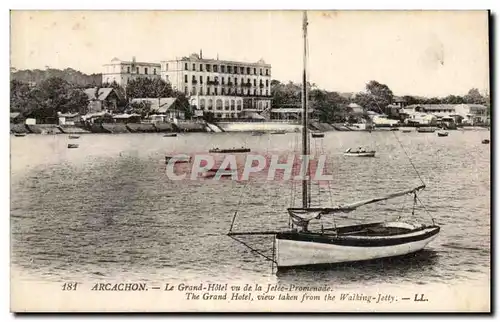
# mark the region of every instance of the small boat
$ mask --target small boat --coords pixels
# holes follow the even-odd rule
[[[489,144],[490,142],[490,140],[488,139],[484,139],[483,141],[482,139],[482,144]]]
[[[438,137],[444,137],[448,136],[449,133],[445,131],[438,131],[437,133]]]
[[[419,127],[421,128],[417,128],[417,132],[422,133],[433,133],[435,132],[435,128],[431,127]]]
[[[17,137],[24,137],[27,135],[24,133],[14,133],[14,136]]]
[[[177,133],[166,133],[168,134],[164,134],[163,137],[177,137]]]
[[[344,152],[345,157],[346,156],[363,157],[375,157],[375,155],[376,151],[367,151],[363,149],[361,149],[353,151],[350,148]]]
[[[409,129],[404,129],[400,131],[403,133],[409,133],[413,132]]]
[[[252,134],[252,136],[260,136],[262,135],[266,133],[262,131],[254,131]]]
[[[77,139],[81,137],[78,135],[69,135],[69,139]]]
[[[322,138],[324,137],[324,133],[320,133],[316,132],[316,133],[313,132],[312,134],[311,132],[312,138]]]
[[[279,131],[274,131],[270,133],[276,135],[281,134],[286,134],[286,131],[281,130]]]
[[[242,147],[240,148],[234,148],[224,149],[214,148],[209,150],[209,153],[243,153],[252,151],[248,148],[244,148]]]
[[[165,156],[165,163],[168,164],[171,160],[175,160],[176,161],[172,161],[176,164],[183,163],[187,163],[191,162],[191,157],[187,156],[183,157],[179,156]]]
[[[69,144],[68,143],[67,148],[71,149],[72,148],[77,148],[80,146],[77,144]]]

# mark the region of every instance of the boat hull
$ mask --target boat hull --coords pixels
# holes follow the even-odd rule
[[[404,255],[416,252],[422,249],[436,237],[439,231],[439,227],[433,226],[423,229],[415,229],[403,234],[399,234],[391,236],[379,236],[375,237],[359,236],[340,236],[337,238],[328,238],[322,241],[320,237],[318,240],[305,238],[298,233],[285,236],[276,235],[276,261],[278,267],[289,267],[313,265],[330,264],[364,261]]]
[[[358,157],[375,157],[375,153],[377,152],[361,152],[359,153],[344,153],[345,156]]]

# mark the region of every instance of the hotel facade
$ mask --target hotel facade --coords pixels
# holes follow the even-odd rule
[[[264,111],[269,111],[271,107],[271,65],[267,64],[262,60],[252,63],[203,58],[201,51],[200,54],[193,54],[188,57],[183,57],[179,59],[162,61],[160,74],[163,79],[172,85],[173,89],[182,92],[189,98],[191,105],[201,112],[213,113],[215,118],[246,118]]]
[[[102,83],[110,83],[115,82],[124,88],[130,80],[141,78],[160,79],[160,69],[161,65],[158,63],[140,62],[136,62],[134,57],[131,61],[123,61],[117,58],[113,58],[109,64],[103,65]]]

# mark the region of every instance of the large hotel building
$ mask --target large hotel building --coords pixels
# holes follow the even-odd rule
[[[251,117],[263,111],[269,111],[271,107],[271,65],[267,64],[262,60],[255,63],[250,63],[212,59],[204,59],[202,52],[178,59],[163,61],[159,64],[130,61],[122,61],[115,58],[108,64],[104,65],[103,83],[110,83],[114,81],[125,87],[128,81],[138,77],[161,78],[170,83],[173,89],[185,93],[189,99],[192,106],[200,112],[210,112],[217,118],[236,118]]]

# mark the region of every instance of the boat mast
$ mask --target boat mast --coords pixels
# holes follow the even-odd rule
[[[307,65],[307,23],[308,25],[307,17],[307,13],[305,10],[303,13],[303,60],[302,91],[302,153],[303,157],[309,156],[308,135],[308,120],[307,97],[307,75],[306,71]],[[309,191],[308,182],[307,176],[309,171],[306,172],[302,181],[302,206],[304,209],[308,207],[309,196],[308,195]],[[307,169],[309,168],[307,165]]]

